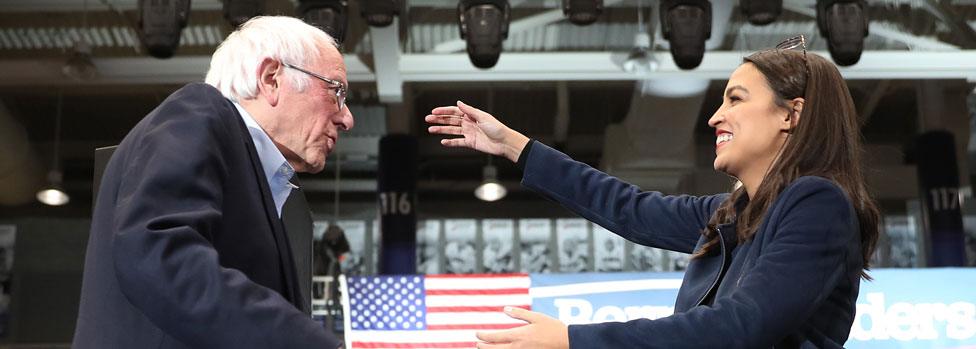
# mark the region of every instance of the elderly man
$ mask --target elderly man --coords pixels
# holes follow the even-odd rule
[[[346,90],[345,65],[332,37],[296,19],[287,17],[258,17],[246,23],[228,37],[214,53],[205,84],[190,84],[175,92],[131,130],[118,147],[105,170],[95,206],[83,280],[81,302],[73,348],[337,348],[342,344],[301,310],[307,302],[300,293],[289,242],[280,219],[282,206],[294,187],[289,181],[295,171],[316,173],[324,168],[326,155],[334,149],[339,132],[353,128],[353,117],[344,104]]]

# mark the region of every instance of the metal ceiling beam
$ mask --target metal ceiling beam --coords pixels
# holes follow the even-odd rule
[[[466,54],[402,54],[399,61],[399,72],[403,82],[508,81],[625,81],[683,78],[725,80],[750,52],[728,51],[707,52],[700,67],[690,71],[679,70],[666,52],[657,52],[661,69],[648,75],[638,75],[623,71],[619,65],[626,53],[587,52],[504,53],[494,69],[482,70],[472,66]],[[83,82],[71,81],[60,74],[62,60],[12,60],[0,61],[0,86],[36,86],[185,83],[202,80],[208,67],[210,57],[194,56],[160,60],[148,57],[130,58],[97,58],[93,61],[100,71],[100,77],[93,81]],[[976,83],[976,50],[954,51],[866,51],[856,66],[839,69],[847,79],[964,79]],[[352,82],[373,82],[377,77],[356,55],[346,55],[347,79]],[[828,52],[814,52],[828,58]]]
[[[964,48],[970,49],[976,48],[976,31],[962,18],[952,11],[946,1],[928,0],[924,3],[926,9],[949,26],[952,30],[964,43]]]
[[[399,19],[395,17],[393,23],[383,28],[369,26],[369,34],[371,39],[374,62],[376,85],[380,101],[386,103],[399,103],[403,101],[403,92],[402,87],[403,81],[401,77],[400,65],[401,47],[399,37]]]
[[[725,80],[750,52],[728,51],[710,51],[705,54],[702,64],[694,70],[687,71],[679,70],[667,52],[656,52],[661,66],[658,71],[643,76],[623,71],[619,65],[625,57],[626,53],[595,52],[506,53],[502,54],[498,63],[492,70],[481,70],[471,66],[465,54],[440,55],[436,54],[410,54],[401,56],[401,70],[404,81],[605,81],[609,80],[626,81],[683,78]],[[955,78],[976,81],[976,50],[946,52],[894,51],[868,51],[863,53],[860,62],[855,66],[841,69],[841,73],[848,79],[914,79]],[[813,52],[829,58],[829,52]]]

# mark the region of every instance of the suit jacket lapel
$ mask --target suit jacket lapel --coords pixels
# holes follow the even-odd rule
[[[278,254],[281,267],[281,273],[284,284],[281,294],[298,307],[302,309],[299,305],[304,303],[300,298],[295,282],[295,266],[290,251],[284,226],[278,216],[276,207],[273,200],[267,179],[264,173],[255,147],[246,126],[235,108],[233,108],[236,119],[242,133],[241,137],[251,161],[251,166],[261,192],[262,202],[269,224],[272,228],[272,232]]]
[[[313,222],[311,213],[297,176],[291,180],[299,188],[293,189],[283,206],[282,213],[282,219],[292,255],[295,261],[297,282],[299,297],[299,309],[307,314],[311,314],[310,306],[312,271]]]

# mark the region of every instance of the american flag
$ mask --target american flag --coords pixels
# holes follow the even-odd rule
[[[485,330],[499,330],[522,326],[524,322],[510,318],[501,311],[504,306],[510,306],[530,309],[531,299],[529,294],[530,278],[528,274],[473,274],[469,275],[433,275],[373,276],[348,277],[346,283],[345,340],[348,348],[475,348],[477,341],[475,332]]]

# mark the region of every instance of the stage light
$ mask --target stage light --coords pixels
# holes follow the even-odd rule
[[[483,169],[483,183],[476,188],[474,193],[477,198],[481,200],[490,202],[499,200],[505,197],[507,193],[506,188],[497,181],[497,170],[494,165],[488,164]]]
[[[400,15],[400,2],[396,0],[363,0],[360,2],[361,10],[361,15],[366,21],[368,25],[378,27],[385,27],[390,25],[393,21],[394,17]]]
[[[834,61],[840,66],[848,66],[858,63],[863,49],[864,39],[868,34],[869,21],[866,10],[866,3],[862,0],[817,0],[817,22],[821,35],[828,40],[828,48]]]
[[[336,42],[341,44],[344,40],[347,23],[348,3],[344,0],[301,0],[296,10],[298,17],[303,19],[307,23],[319,28],[334,38]]]
[[[237,27],[254,17],[262,15],[264,11],[265,0],[223,0],[223,12],[225,19],[235,27]]]
[[[571,23],[578,25],[588,25],[596,22],[603,10],[603,0],[563,0],[562,3],[563,12],[568,18]]]
[[[493,67],[497,62],[502,50],[502,41],[507,38],[510,13],[510,7],[507,0],[460,0],[457,10],[461,38],[466,40],[467,52],[470,59],[476,67],[484,69]]]
[[[705,49],[705,41],[710,38],[711,30],[711,5],[709,1],[703,0],[663,0],[660,5],[660,15],[663,37],[670,42],[670,50],[676,65],[682,69],[688,70],[696,67],[701,63]]]
[[[740,0],[739,6],[743,15],[746,16],[749,22],[756,25],[765,25],[773,22],[782,12],[783,5],[782,0]]]
[[[190,9],[190,0],[139,0],[138,5],[138,35],[144,47],[151,56],[159,58],[168,58],[172,56],[179,45],[181,32],[187,25]]]

